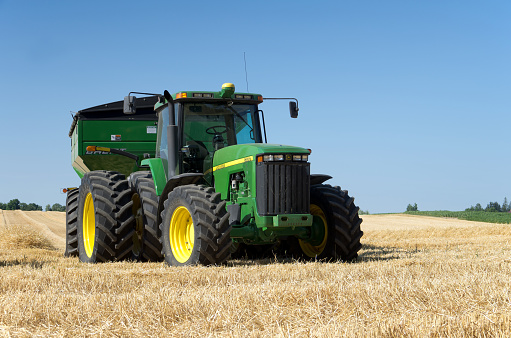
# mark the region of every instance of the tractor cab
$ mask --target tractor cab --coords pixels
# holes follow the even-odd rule
[[[262,137],[258,106],[262,101],[262,96],[257,94],[239,93],[234,94],[234,85],[225,83],[221,92],[179,92],[173,96],[173,107],[174,113],[169,113],[169,105],[157,103],[155,107],[158,117],[158,125],[156,157],[160,157],[164,162],[164,168],[168,168],[169,145],[167,131],[167,126],[174,125],[178,127],[175,133],[178,152],[176,174],[189,173],[204,173],[212,168],[214,153],[220,149],[230,146],[241,144],[262,143]],[[173,114],[174,121],[170,121]]]
[[[181,103],[178,111],[182,110],[183,121],[182,124],[182,145],[181,149],[183,166],[182,172],[205,172],[211,168],[211,160],[216,151],[225,147],[239,144],[262,143],[261,134],[258,122],[257,108],[256,104],[225,102],[217,103]]]

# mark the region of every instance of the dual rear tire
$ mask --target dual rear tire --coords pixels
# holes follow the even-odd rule
[[[76,228],[77,238],[77,248],[80,260],[89,263],[115,261],[132,258],[133,243],[132,238],[135,231],[133,226],[134,218],[132,212],[133,201],[131,199],[132,194],[124,175],[109,171],[94,171],[86,174],[82,179],[78,197],[77,220]]]
[[[133,204],[133,214],[135,218],[135,234],[133,238],[134,243],[133,252],[134,256],[137,260],[157,262],[163,260],[162,251],[162,246],[160,240],[161,236],[161,232],[158,225],[158,200],[154,183],[151,172],[144,171],[131,174],[128,180],[133,194],[132,198]]]
[[[187,185],[178,187],[168,194],[168,198],[164,203],[161,223],[158,227],[158,202],[153,180],[150,173],[145,172],[135,173],[130,176],[129,181],[120,173],[108,171],[93,171],[84,175],[79,189],[68,195],[67,225],[69,229],[66,240],[69,247],[76,242],[76,248],[65,252],[78,254],[80,261],[90,263],[116,261],[130,259],[145,261],[161,261],[165,256],[165,260],[170,266],[191,265],[212,265],[224,263],[230,256],[231,241],[230,234],[229,215],[225,209],[226,202],[221,200],[220,194],[215,192],[213,188],[197,185]]]

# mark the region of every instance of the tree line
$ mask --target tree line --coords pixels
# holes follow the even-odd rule
[[[17,199],[13,199],[6,203],[0,203],[0,209],[5,210],[11,210],[34,211],[41,211],[43,210],[42,206],[38,205],[34,203],[25,203],[21,202]],[[45,211],[65,211],[65,206],[60,205],[59,203],[54,203],[56,204],[50,205],[51,204],[46,205]]]
[[[483,208],[481,204],[479,203],[464,210],[467,211],[477,211],[498,212],[511,212],[511,203],[509,203],[506,197],[505,197],[503,202],[501,206],[498,202],[489,202],[486,207],[487,208]]]
[[[501,206],[498,202],[489,202],[486,207],[484,209],[480,203],[478,203],[474,206],[465,209],[465,211],[475,211],[498,212],[511,212],[511,202],[508,202],[507,198],[505,197],[503,202]],[[412,204],[408,204],[406,211],[418,211],[418,208],[417,203]]]

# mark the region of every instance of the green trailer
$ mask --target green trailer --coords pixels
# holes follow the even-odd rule
[[[220,91],[182,91],[172,95],[167,92],[142,99],[129,95],[124,100],[110,104],[111,114],[102,116],[99,106],[81,111],[75,116],[70,134],[72,141],[73,167],[82,180],[79,188],[68,192],[67,255],[78,255],[83,262],[101,262],[125,259],[148,261],[164,260],[171,266],[198,264],[221,264],[245,248],[280,247],[296,257],[307,259],[334,259],[351,261],[357,258],[362,234],[358,209],[348,192],[323,183],[332,178],[325,174],[310,174],[310,150],[299,147],[267,143],[263,113],[259,108],[264,99],[260,94],[235,92],[233,84],[224,84]],[[290,102],[290,117],[298,116],[297,99]]]
[[[99,170],[115,170],[127,176],[132,172],[137,170],[136,162],[133,158],[102,151],[88,151],[86,147],[92,145],[123,150],[141,157],[155,155],[157,132],[157,117],[154,111],[154,106],[157,101],[157,96],[138,98],[136,103],[138,108],[136,113],[128,115],[123,113],[123,101],[109,103],[82,110],[75,114],[69,133],[71,140],[72,166],[81,179],[88,172]]]

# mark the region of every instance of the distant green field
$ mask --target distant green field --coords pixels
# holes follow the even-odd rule
[[[490,223],[511,224],[511,213],[503,212],[497,212],[475,211],[408,211],[404,214],[417,215],[429,216],[438,217],[448,217],[455,218],[472,221],[486,222]]]

